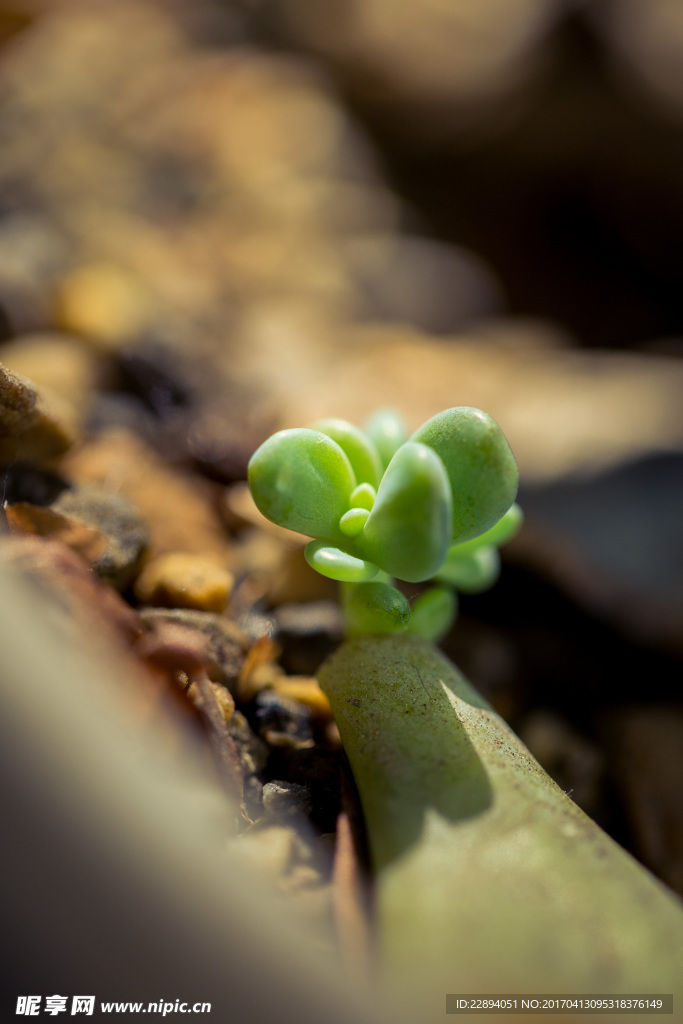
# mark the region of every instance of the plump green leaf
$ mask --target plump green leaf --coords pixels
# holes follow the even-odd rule
[[[362,483],[353,491],[350,497],[350,506],[364,508],[368,510],[372,509],[376,496],[376,488],[368,483]]]
[[[340,518],[339,527],[342,533],[348,537],[355,537],[361,532],[369,515],[369,511],[361,507],[353,507]]]
[[[379,409],[369,417],[364,426],[365,433],[371,438],[379,454],[383,469],[386,468],[397,450],[409,437],[402,417],[392,409]]]
[[[380,485],[375,503],[362,533],[355,542],[359,554],[374,562],[391,575],[403,580],[414,582],[431,578],[442,564],[449,546],[451,527],[452,507],[449,483],[443,463],[431,449],[419,443],[406,443],[399,448],[388,467]]]
[[[480,410],[468,407],[457,407],[439,413],[420,427],[413,435],[411,440],[427,445],[442,459],[449,477],[453,501],[452,541],[460,543],[482,534],[500,520],[516,498],[518,483],[518,473],[514,457],[507,441],[500,428],[490,416]]]
[[[523,522],[523,512],[518,504],[514,503],[501,519],[490,529],[473,539],[454,546],[451,550],[461,554],[471,553],[481,547],[490,546],[498,547],[506,543],[518,532]]]
[[[457,545],[450,549],[443,564],[435,578],[461,591],[468,593],[478,593],[487,589],[493,585],[497,579],[500,571],[500,557],[496,548],[492,546],[481,547],[469,552],[460,553]]]
[[[331,546],[320,540],[314,540],[307,544],[304,553],[308,564],[322,575],[341,582],[360,583],[371,579],[377,574],[378,568],[375,564],[354,556],[338,548]]]
[[[336,442],[346,454],[351,464],[358,484],[368,483],[377,489],[383,469],[376,447],[368,436],[359,428],[344,419],[330,418],[313,423],[313,428],[321,432]]]
[[[403,594],[394,587],[384,582],[371,581],[349,587],[344,593],[344,611],[348,636],[372,635],[404,632],[412,615],[409,603]]]
[[[451,628],[457,616],[458,604],[457,597],[452,589],[442,586],[434,586],[427,589],[415,599],[412,608],[408,631],[412,634],[419,636],[436,643],[443,639]]]
[[[356,486],[355,476],[347,456],[337,443],[321,432],[305,428],[296,428],[278,432],[265,441],[253,455],[248,468],[249,485],[257,506],[264,516],[279,525],[310,536],[337,540],[341,537],[338,526],[339,520],[348,508],[349,496]]]

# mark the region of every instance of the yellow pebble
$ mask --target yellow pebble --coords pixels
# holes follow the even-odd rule
[[[135,582],[135,594],[142,603],[158,606],[195,609],[222,613],[226,606],[234,583],[233,575],[210,558],[184,552],[174,552],[158,556],[147,564]]]
[[[283,676],[273,681],[272,688],[280,695],[291,698],[308,707],[315,716],[325,719],[332,718],[332,711],[327,697],[320,688],[315,678],[299,676]]]
[[[109,263],[90,263],[74,269],[64,276],[58,284],[55,299],[57,321],[64,330],[87,337],[104,348],[117,349],[145,327],[150,314],[148,300],[139,281],[124,268]]]

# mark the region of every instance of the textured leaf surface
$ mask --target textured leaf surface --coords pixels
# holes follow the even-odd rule
[[[432,1019],[433,994],[448,992],[673,992],[680,982],[680,951],[683,944],[683,905],[593,823],[545,773],[514,734],[445,657],[426,641],[404,635],[348,640],[323,667],[318,678],[330,700],[362,802],[377,881],[376,912],[380,955],[391,984],[399,986],[424,1012],[414,1019]]]

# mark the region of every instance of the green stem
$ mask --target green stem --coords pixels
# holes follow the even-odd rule
[[[442,1013],[445,992],[672,992],[681,975],[683,940],[683,905],[580,810],[546,774],[515,735],[447,659],[431,643],[410,635],[363,637],[346,642],[320,671],[320,684],[329,697],[360,794],[376,878],[378,947],[389,981],[408,987],[426,1011],[426,999]]]

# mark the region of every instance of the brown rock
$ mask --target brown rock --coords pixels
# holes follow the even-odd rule
[[[5,513],[10,532],[19,535],[32,535],[57,539],[92,564],[102,557],[108,546],[107,538],[97,530],[59,512],[25,502],[6,506]]]
[[[14,373],[31,380],[39,389],[44,389],[51,395],[58,396],[60,400],[69,407],[73,422],[82,424],[90,409],[92,397],[100,370],[98,357],[78,339],[68,335],[54,332],[24,334],[2,346],[2,360],[4,365]]]
[[[125,496],[135,505],[149,528],[149,552],[151,557],[164,553],[183,551],[211,555],[229,565],[231,555],[227,537],[207,490],[203,489],[201,480],[190,477],[166,463],[149,447],[127,430],[109,431],[71,454],[64,462],[64,471],[77,483],[96,485]]]
[[[133,580],[148,542],[148,529],[132,504],[121,495],[92,488],[80,488],[64,491],[53,505],[53,510],[66,516],[73,521],[96,530],[107,539],[105,549],[95,561],[94,568],[98,576],[120,590],[124,590]]]
[[[69,417],[68,409],[63,407],[56,396],[48,399],[31,381],[15,374],[0,364],[0,462],[8,463],[18,459],[30,462],[40,462],[61,454],[67,450],[75,440],[75,433]]]
[[[189,609],[142,608],[139,614],[141,620],[153,633],[168,624],[177,624],[197,634],[204,646],[208,674],[210,678],[222,684],[233,692],[237,691],[237,682],[245,660],[245,654],[250,644],[250,640],[230,618],[211,612]]]

